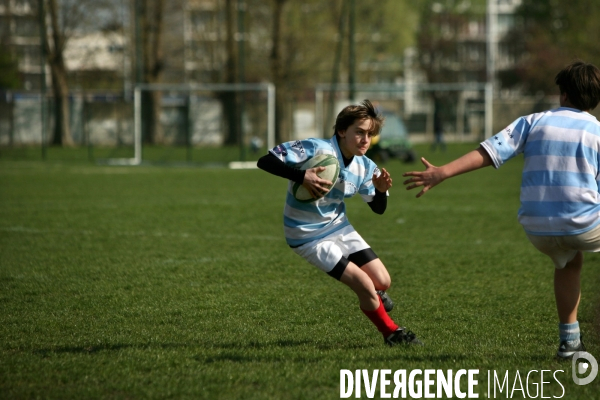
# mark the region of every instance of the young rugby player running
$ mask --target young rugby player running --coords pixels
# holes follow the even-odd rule
[[[334,136],[330,139],[312,139],[283,143],[272,149],[258,161],[258,167],[270,173],[290,180],[284,211],[284,227],[287,244],[299,255],[329,275],[350,287],[358,297],[361,310],[383,335],[385,343],[391,346],[402,343],[422,344],[411,331],[397,325],[386,312],[391,310],[393,303],[385,291],[390,287],[391,281],[388,271],[375,253],[349,222],[346,215],[344,199],[359,194],[376,214],[383,214],[387,206],[387,191],[392,185],[390,174],[384,169],[380,170],[365,154],[373,137],[379,134],[384,118],[378,114],[370,101],[366,100],[359,105],[349,105],[338,114],[334,129]],[[326,189],[333,183],[320,178],[318,174],[324,167],[300,170],[301,165],[309,159],[322,153],[336,156],[340,165],[339,177],[331,190]],[[294,182],[301,183],[316,200],[308,203],[298,202],[291,192]]]
[[[581,338],[577,314],[580,297],[580,274],[583,263],[583,252],[600,252],[600,122],[587,111],[593,110],[600,101],[600,70],[591,64],[577,61],[562,69],[554,79],[560,90],[560,108],[529,115],[519,118],[498,134],[481,143],[479,148],[441,167],[436,167],[422,159],[427,170],[420,172],[408,172],[403,175],[412,177],[404,181],[408,189],[424,187],[416,196],[419,197],[448,178],[491,165],[498,168],[507,161],[520,153],[525,154],[520,197],[522,203],[517,217],[534,247],[551,258],[555,267],[554,274],[554,291],[559,320],[559,345],[557,356],[561,358],[572,358],[575,353],[586,350]]]

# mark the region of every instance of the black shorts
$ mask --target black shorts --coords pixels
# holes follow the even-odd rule
[[[371,248],[367,248],[351,254],[347,258],[343,256],[340,260],[332,270],[328,272],[328,275],[338,280],[340,280],[349,262],[352,262],[360,268],[366,264],[378,258],[375,252]]]

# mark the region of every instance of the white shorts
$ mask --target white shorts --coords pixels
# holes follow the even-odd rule
[[[356,232],[353,226],[349,225],[325,237],[315,240],[293,249],[299,255],[328,274],[343,257],[347,257],[351,254],[370,248],[363,238]]]
[[[553,261],[557,269],[561,269],[565,267],[567,263],[574,259],[578,251],[589,252],[600,252],[600,224],[591,230],[578,235],[552,236],[539,236],[527,234],[528,239],[539,251],[549,256]]]

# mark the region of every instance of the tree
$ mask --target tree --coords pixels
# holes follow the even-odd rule
[[[480,55],[485,55],[485,42],[475,37],[471,39],[467,33],[470,22],[479,23],[483,21],[485,17],[481,7],[477,7],[476,4],[466,7],[465,3],[446,0],[445,2],[427,1],[423,3],[420,16],[420,23],[417,35],[418,61],[425,74],[429,83],[455,83],[471,81],[485,82],[486,70],[485,57],[479,57],[472,61],[468,56],[470,48]]]
[[[74,146],[71,134],[69,123],[69,89],[67,81],[67,71],[64,56],[64,52],[69,36],[69,31],[73,28],[73,24],[78,20],[77,15],[80,14],[80,10],[76,3],[71,5],[70,12],[66,14],[59,21],[59,5],[57,0],[40,0],[45,3],[44,6],[48,13],[44,21],[48,24],[44,30],[47,31],[46,40],[44,44],[47,57],[47,62],[50,68],[52,83],[52,90],[54,101],[54,127],[51,144],[56,145]]]
[[[428,83],[448,83],[485,82],[486,78],[486,44],[479,36],[469,34],[469,25],[483,25],[485,18],[481,1],[471,4],[447,0],[442,2],[432,1],[423,1],[420,17],[420,23],[417,35],[418,64],[424,72]],[[438,91],[429,91],[434,119],[449,113],[456,113],[453,109],[459,101],[457,91],[442,92]]]
[[[43,13],[40,19],[44,25],[42,28],[45,33],[44,50],[46,57],[43,61],[49,66],[51,78],[51,89],[54,101],[54,126],[51,138],[51,144],[59,146],[74,146],[70,126],[69,97],[69,73],[65,60],[65,50],[69,41],[75,33],[98,28],[98,24],[104,22],[98,16],[103,14],[103,10],[114,8],[115,4],[113,0],[39,0],[40,9],[38,11]]]
[[[549,0],[523,0],[522,4],[517,11],[518,22],[503,41],[513,44],[511,48],[513,55],[518,61],[513,69],[500,76],[503,87],[516,87],[529,94],[556,94],[557,90],[554,81],[555,74],[571,61],[578,58],[600,66],[600,56],[597,50],[597,39],[600,35],[600,26],[596,23],[600,17],[600,8],[591,6],[587,0],[572,0],[568,2]]]
[[[271,75],[276,88],[275,112],[276,118],[275,126],[276,142],[282,142],[290,139],[290,135],[283,125],[284,118],[284,106],[286,97],[286,84],[285,80],[287,75],[283,62],[282,48],[281,40],[283,27],[284,7],[288,0],[274,0],[272,12],[272,34],[271,38],[272,42],[270,58],[271,71]]]
[[[241,79],[238,67],[243,65],[244,82],[273,82],[276,87],[276,141],[284,141],[292,137],[292,103],[301,100],[312,100],[313,89],[317,84],[331,82],[336,44],[344,41],[343,64],[335,79],[343,82],[348,74],[347,33],[341,38],[338,29],[342,8],[349,0],[324,1],[320,0],[220,0],[212,3],[219,8],[223,36],[220,36],[223,58],[222,69],[213,82],[237,82]],[[405,48],[413,43],[413,32],[416,27],[417,11],[409,0],[382,0],[375,5],[371,3],[356,1],[357,22],[355,36],[357,55],[357,82],[382,82],[381,64],[388,66],[384,80],[393,83],[402,72],[402,55]],[[235,117],[241,110],[231,98],[224,94],[221,98],[228,127],[225,143],[232,144],[239,143],[240,129]],[[240,3],[244,7],[244,36],[237,29]],[[244,54],[238,54],[240,40],[244,41]]]
[[[234,0],[225,0],[226,39],[225,37],[226,48],[225,51],[226,56],[225,65],[225,82],[231,84],[236,83],[238,78],[237,70],[238,56],[236,49],[236,24]],[[227,125],[227,133],[225,143],[229,145],[239,144],[241,127],[238,127],[238,111],[237,96],[236,92],[231,91],[225,92],[221,95],[224,108],[225,118]]]
[[[20,84],[20,80],[17,60],[12,50],[9,45],[9,24],[0,25],[0,89],[10,89],[17,88]],[[4,0],[4,9],[9,12],[10,9],[8,0]]]
[[[271,43],[269,56],[270,64],[270,80],[274,82],[277,90],[276,95],[276,128],[277,141],[282,141],[290,138],[291,118],[289,104],[294,100],[294,96],[302,97],[306,90],[320,83],[331,83],[334,67],[336,46],[348,42],[348,29],[340,36],[339,28],[340,18],[348,18],[346,14],[342,15],[350,0],[342,0],[327,2],[316,0],[271,0],[269,13],[271,31],[264,41]],[[416,25],[416,11],[409,1],[387,0],[379,2],[375,5],[367,2],[355,1],[357,20],[354,36],[356,52],[357,82],[368,82],[386,80],[392,83],[401,73],[401,59],[404,48],[412,44],[412,34]],[[349,61],[348,46],[344,44],[340,69],[333,79],[341,81],[347,79],[349,72]],[[384,78],[379,67],[387,62],[394,65]],[[263,55],[255,51],[253,65],[260,66]],[[254,13],[255,20],[259,20],[261,10],[259,6]]]
[[[20,81],[17,61],[8,47],[0,43],[0,89],[14,89],[20,86]]]
[[[164,71],[164,52],[163,43],[164,21],[164,0],[134,0],[136,7],[135,14],[137,24],[136,29],[138,36],[136,43],[138,58],[141,54],[141,59],[137,59],[140,76],[136,78],[146,84],[155,84],[161,82]],[[144,143],[161,143],[164,135],[160,121],[162,95],[160,91],[142,91],[142,98],[142,129]]]

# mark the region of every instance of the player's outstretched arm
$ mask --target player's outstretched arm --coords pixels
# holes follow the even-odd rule
[[[403,182],[408,191],[417,187],[424,187],[415,197],[420,197],[432,188],[436,186],[448,178],[488,166],[492,164],[492,160],[486,150],[480,147],[476,150],[472,151],[453,161],[440,167],[437,167],[428,162],[425,158],[421,158],[422,163],[426,166],[425,171],[413,171],[404,173],[403,176],[408,176],[412,177]]]

